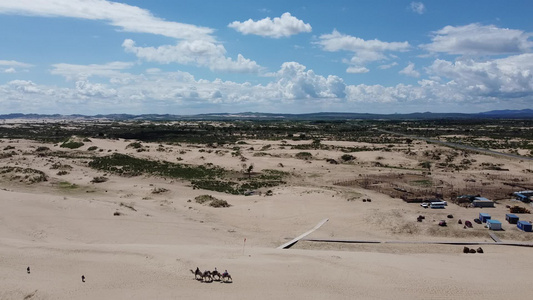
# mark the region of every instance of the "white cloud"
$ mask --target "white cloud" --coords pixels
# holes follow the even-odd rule
[[[349,66],[346,70],[347,73],[358,74],[366,73],[370,71],[368,68],[364,67]]]
[[[447,26],[433,33],[432,43],[423,45],[420,47],[431,52],[439,52],[457,55],[491,55],[516,54],[530,52],[533,46],[533,42],[529,40],[533,34],[520,30],[501,28],[492,25],[485,26],[478,24],[471,24],[457,27],[451,26]]]
[[[444,77],[450,79],[460,88],[471,94],[489,97],[514,98],[519,97],[533,97],[533,53],[528,53],[490,61],[478,62],[471,59],[461,60],[453,62],[438,59],[428,68],[428,72],[440,77]]]
[[[312,28],[310,24],[307,24],[293,16],[290,13],[286,12],[279,18],[277,17],[273,19],[268,17],[257,21],[250,19],[243,22],[235,21],[229,24],[228,27],[232,28],[246,35],[251,34],[267,37],[276,38],[287,37],[304,32],[311,32]]]
[[[102,21],[107,21],[111,25],[128,32],[147,33],[166,36],[177,39],[176,45],[168,45],[155,47],[136,47],[134,41],[127,38],[122,45],[127,52],[134,53],[139,58],[154,62],[165,63],[194,64],[204,67],[208,67],[213,71],[236,72],[247,72],[251,73],[258,72],[260,67],[256,62],[246,58],[239,54],[236,61],[226,56],[226,51],[223,45],[212,36],[213,29],[189,24],[167,21],[157,17],[147,10],[138,7],[116,2],[101,0],[57,0],[51,1],[45,0],[0,1],[0,14],[14,14],[51,17],[68,17]],[[60,72],[57,66],[55,72]],[[63,67],[62,72],[68,71]],[[70,74],[75,77],[79,75]],[[87,70],[93,72],[96,70]]]
[[[122,45],[126,52],[134,53],[138,57],[147,61],[162,63],[166,64],[170,63],[191,64],[208,67],[214,71],[245,73],[256,73],[260,71],[261,67],[254,61],[245,58],[239,54],[236,61],[230,58],[226,57],[226,50],[222,44],[215,44],[208,41],[198,40],[190,41],[186,40],[178,42],[176,45],[167,45],[156,47],[137,47],[132,39],[126,39]]]
[[[450,111],[450,107],[459,107],[473,104],[497,108],[504,100],[511,107],[529,107],[533,97],[533,54],[523,54],[507,58],[484,62],[465,60],[450,62],[437,59],[427,71],[433,76],[429,79],[423,79],[414,85],[399,84],[394,86],[370,85],[348,85],[338,76],[322,76],[296,62],[285,62],[277,72],[273,72],[270,82],[265,84],[238,83],[230,81],[197,79],[188,72],[167,72],[149,69],[139,74],[122,73],[128,66],[115,63],[86,66],[87,78],[73,77],[69,88],[41,85],[25,80],[14,80],[0,86],[0,106],[5,111],[14,111],[47,113],[78,113],[91,114],[116,112],[125,113],[196,113],[209,111],[248,111],[252,109],[258,111],[285,112],[321,111],[367,111],[379,107],[388,111],[432,110]],[[56,69],[58,75],[69,77],[71,73],[65,70],[75,69],[84,70],[83,66],[60,66]],[[109,78],[107,83],[96,82],[91,76]],[[126,77],[128,81],[119,81]]]
[[[420,73],[414,69],[414,63],[410,62],[405,68],[398,72],[401,74],[403,74],[412,77],[419,77],[420,75]]]
[[[112,25],[128,32],[132,32],[156,34],[179,39],[195,39],[214,40],[211,36],[213,30],[209,28],[176,22],[166,21],[151,14],[148,10],[122,3],[102,0],[19,0],[15,1],[0,1],[0,13],[50,17],[68,17],[95,20],[107,21]]]
[[[306,67],[296,62],[285,62],[277,73],[278,81],[268,84],[267,87],[274,90],[282,99],[299,99],[322,98],[344,98],[346,85],[340,77],[331,75],[327,77],[317,75],[311,70],[306,71]]]
[[[384,53],[388,51],[398,51],[402,52],[410,49],[410,46],[408,42],[384,42],[376,39],[372,40],[366,40],[356,37],[339,33],[336,29],[330,34],[325,34],[320,36],[317,43],[326,51],[334,52],[339,51],[346,51],[353,52],[354,56],[348,61],[344,61],[350,65],[346,72],[359,73],[369,70],[364,65],[369,62],[384,60],[390,59]]]
[[[33,67],[33,65],[31,64],[16,61],[12,60],[0,60],[0,72],[6,73],[10,74],[17,73],[17,69],[23,69],[23,71],[27,71],[27,69]],[[2,68],[2,66],[4,66],[7,68]]]
[[[0,60],[0,66],[4,66],[22,68],[29,68],[34,66],[32,64],[24,63],[16,61],[10,60]]]
[[[99,65],[98,64],[84,65],[67,64],[63,63],[51,65],[55,68],[51,70],[51,74],[63,76],[69,80],[85,80],[90,77],[94,76],[109,77],[123,77],[127,73],[121,73],[120,70],[128,69],[132,67],[134,63],[128,62],[112,62],[107,64]]]
[[[377,68],[385,70],[386,69],[390,69],[390,68],[395,66],[399,64],[396,62],[394,62],[389,64],[383,65],[381,65]]]
[[[421,2],[411,2],[410,5],[411,10],[416,13],[420,14],[424,14],[426,9],[424,4]]]

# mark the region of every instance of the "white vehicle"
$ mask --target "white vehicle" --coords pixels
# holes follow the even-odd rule
[[[429,206],[429,204],[427,203],[421,203],[420,206],[424,208],[428,208]]]
[[[433,202],[430,204],[430,208],[438,209],[442,208],[443,210],[447,204],[447,203],[443,201],[444,202]]]

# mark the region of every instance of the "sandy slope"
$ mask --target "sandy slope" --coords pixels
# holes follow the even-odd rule
[[[446,210],[432,211],[369,190],[333,186],[331,182],[373,170],[364,166],[354,169],[354,165],[330,165],[321,160],[308,163],[289,157],[297,151],[276,148],[268,151],[275,157],[249,157],[255,169],[274,168],[281,163],[297,177],[284,186],[273,188],[274,196],[236,196],[192,189],[186,183],[151,177],[125,178],[108,174],[109,182],[90,184],[92,177],[104,175],[72,160],[21,155],[0,161],[2,165],[28,166],[45,171],[51,177],[48,182],[29,184],[5,180],[1,181],[0,200],[0,299],[182,299],[205,298],[233,299],[494,299],[530,297],[530,271],[533,267],[533,248],[483,246],[485,254],[462,254],[462,246],[395,244],[346,244],[300,242],[287,251],[274,248],[311,228],[326,217],[330,220],[309,238],[419,241],[424,240],[491,241],[485,229],[480,226],[468,232],[455,222],[458,218],[473,220],[481,210],[461,208],[451,204]],[[225,167],[239,169],[242,162],[227,155],[221,157],[183,148],[187,153],[149,151],[138,155],[171,160],[178,156],[190,164],[212,162]],[[197,268],[228,270],[235,280],[231,284],[197,282],[189,270]],[[224,209],[207,207],[189,200],[200,194],[210,194],[227,201],[233,206]],[[383,156],[383,160],[410,163],[408,158],[389,153],[354,153],[360,163]],[[127,141],[92,140],[101,149],[136,154],[132,149],[126,150]],[[506,231],[499,234],[507,240],[530,241],[531,237],[504,223]],[[56,176],[49,160],[71,164],[74,168],[68,175]],[[489,212],[504,221],[505,205],[513,203],[508,199]],[[40,144],[28,141],[11,143],[23,151],[30,151]],[[439,228],[436,223],[451,213],[455,215],[448,228]],[[342,154],[325,151],[312,151],[315,157],[337,157]],[[78,184],[76,189],[60,188],[60,180]],[[165,187],[168,191],[157,195],[150,192],[156,187]],[[268,143],[260,141],[248,141],[256,149]],[[414,221],[419,214],[427,215],[423,224]],[[361,198],[372,198],[372,203],[361,202]],[[30,265],[31,275],[25,272]],[[87,282],[80,282],[83,274]],[[505,161],[508,166],[516,163]]]

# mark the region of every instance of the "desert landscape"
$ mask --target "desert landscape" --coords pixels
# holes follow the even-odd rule
[[[0,299],[403,299],[482,299],[529,298],[533,260],[533,234],[505,221],[512,206],[531,211],[530,204],[517,201],[511,193],[533,188],[530,124],[505,124],[489,121],[475,125],[462,123],[439,125],[429,122],[306,122],[192,121],[166,122],[99,120],[34,120],[10,119],[0,124]],[[494,207],[475,208],[455,201],[460,195],[478,195],[494,201]],[[517,157],[460,149],[422,140],[418,136],[488,149]],[[228,271],[233,280],[197,280],[191,270]],[[492,231],[473,221],[483,212],[502,222],[503,231]],[[423,208],[421,204],[437,198],[448,202],[444,209]],[[280,246],[324,223],[285,250]],[[463,253],[464,247],[482,249],[484,253]],[[520,213],[520,220],[533,222],[532,214]],[[377,129],[400,132],[409,136],[386,133]]]

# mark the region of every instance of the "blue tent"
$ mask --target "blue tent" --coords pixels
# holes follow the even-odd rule
[[[533,227],[531,223],[522,220],[517,222],[517,227],[522,230],[527,232],[531,232]]]
[[[479,213],[479,220],[480,218],[481,222],[486,223],[486,221],[491,219],[491,218],[490,214],[484,213]]]
[[[519,222],[519,217],[514,214],[506,214],[506,221],[507,219],[508,223],[513,224],[517,224],[518,220]]]

